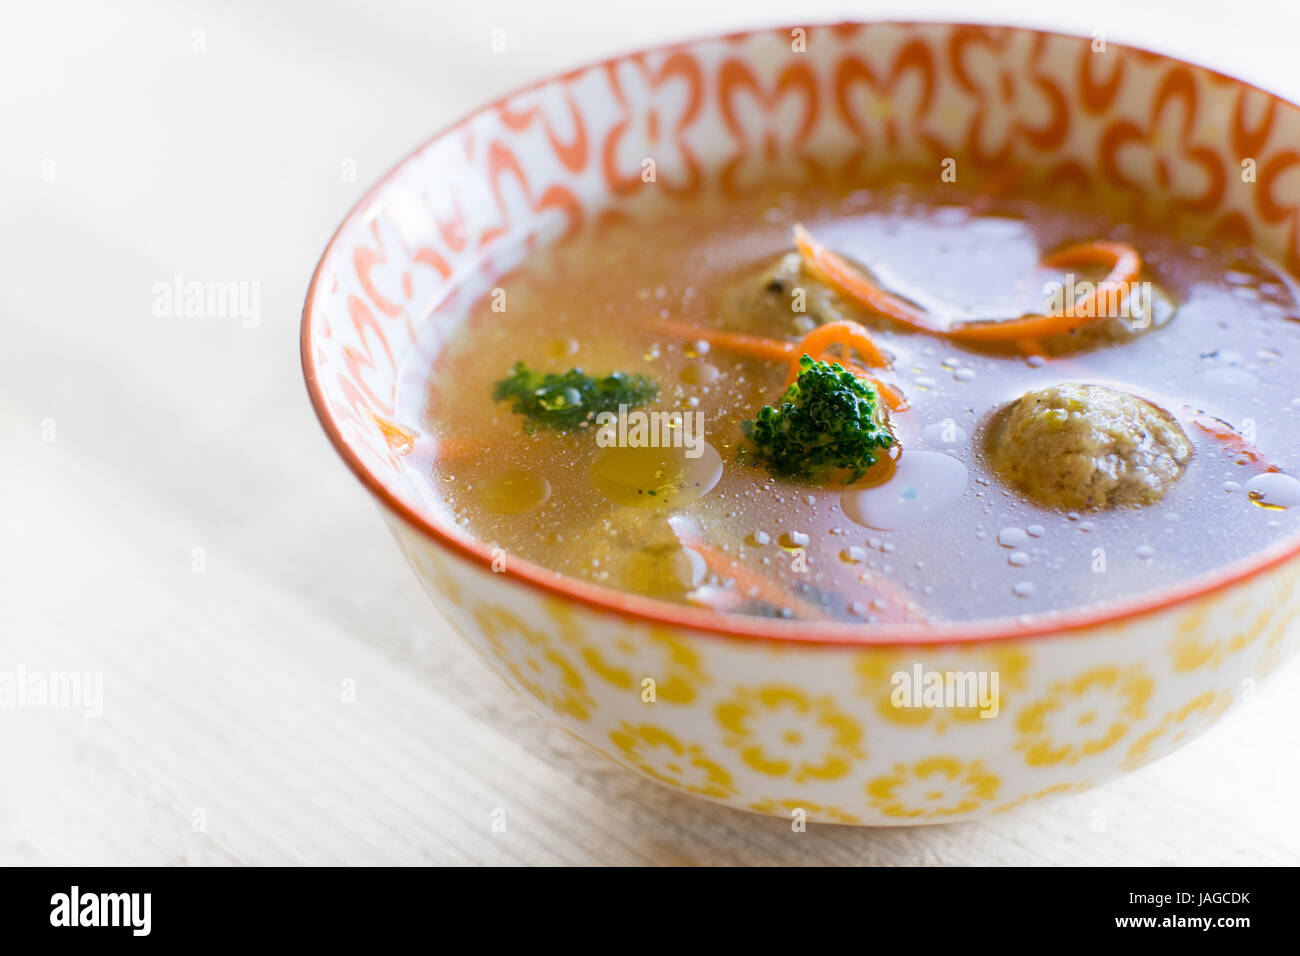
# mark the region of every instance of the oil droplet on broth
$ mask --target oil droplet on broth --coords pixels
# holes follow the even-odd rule
[[[794,530],[784,532],[779,536],[778,543],[783,550],[790,551],[794,551],[807,548],[811,540],[809,535],[800,531]]]
[[[889,481],[875,487],[846,489],[841,495],[841,506],[848,517],[859,524],[883,530],[906,530],[917,526],[943,513],[956,503],[967,486],[968,474],[965,465],[955,458],[942,452],[913,450],[903,453],[898,459],[895,472]]]
[[[861,489],[878,486],[885,483],[894,476],[902,447],[895,443],[886,454],[879,456],[875,462],[868,467],[864,475],[854,483],[854,488]]]
[[[1280,510],[1300,505],[1300,481],[1289,475],[1278,472],[1268,472],[1253,477],[1244,486],[1247,497],[1251,502],[1263,508],[1274,510]]]
[[[570,338],[566,339],[554,340],[548,343],[547,348],[547,352],[550,357],[556,359],[561,359],[571,357],[577,354],[580,349],[580,344],[577,339]]]
[[[1000,530],[997,535],[997,542],[1003,547],[1016,549],[1024,547],[1029,542],[1029,535],[1027,531],[1023,529],[1015,527],[1008,527]]]
[[[722,462],[719,453],[708,442],[701,442],[701,455],[695,458],[687,457],[687,448],[665,447],[607,447],[598,453],[591,466],[590,475],[593,487],[606,498],[617,503],[650,508],[681,505],[701,497],[716,485],[722,475]]]
[[[679,373],[679,378],[683,383],[691,385],[709,385],[718,380],[721,375],[720,370],[714,365],[708,362],[697,362],[685,365]]]
[[[523,514],[540,508],[550,498],[551,488],[549,481],[537,472],[525,470],[509,470],[491,475],[475,484],[475,489],[479,501],[485,510],[497,514]]]

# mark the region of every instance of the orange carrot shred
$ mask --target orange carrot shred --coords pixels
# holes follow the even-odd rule
[[[402,426],[396,424],[370,411],[369,415],[379,429],[393,454],[399,457],[405,456],[413,450],[417,436],[414,432]]]
[[[953,338],[978,341],[998,341],[1032,339],[1071,332],[1098,319],[1109,317],[1109,310],[1100,307],[1103,302],[1122,304],[1127,297],[1130,285],[1140,273],[1142,263],[1137,251],[1125,243],[1102,240],[1092,240],[1067,247],[1043,257],[1042,264],[1047,266],[1110,265],[1110,271],[1091,293],[1067,309],[1048,315],[1028,315],[1013,319],[963,323],[952,326],[943,333]]]
[[[1282,471],[1278,466],[1269,462],[1256,446],[1249,442],[1236,430],[1220,419],[1200,414],[1192,416],[1192,423],[1201,430],[1222,443],[1227,447],[1266,472],[1277,472]]]
[[[867,309],[926,332],[934,333],[941,332],[930,323],[928,315],[916,306],[882,289],[844,258],[821,244],[800,224],[794,227],[794,241],[804,261],[814,273],[824,278]]]
[[[840,345],[846,360],[850,358],[850,349],[856,349],[868,366],[886,368],[890,367],[890,362],[861,324],[850,320],[839,320],[821,325],[808,332],[798,345],[796,352],[800,355],[806,353],[813,356],[822,355],[830,345]]]
[[[836,361],[860,377],[868,378],[878,389],[887,406],[893,410],[904,410],[909,403],[897,388],[868,375],[847,356],[837,358],[824,350],[831,344],[840,344],[847,352],[850,346],[857,349],[864,359],[884,367],[888,366],[888,359],[875,344],[866,329],[858,323],[846,320],[827,324],[811,331],[800,343],[796,343],[697,326],[668,320],[654,320],[652,327],[678,338],[705,341],[722,348],[756,358],[789,363],[787,386],[796,380],[799,369],[799,357],[806,353],[819,360]],[[814,344],[812,349],[804,348],[810,341]]]
[[[845,259],[822,245],[801,225],[794,227],[795,243],[809,269],[870,310],[903,323],[915,329],[960,340],[981,341],[1014,341],[1025,355],[1047,357],[1048,353],[1034,339],[1069,332],[1110,314],[1104,305],[1124,302],[1142,267],[1141,257],[1134,248],[1124,243],[1106,240],[1093,240],[1074,244],[1049,254],[1041,259],[1044,266],[1105,265],[1110,267],[1108,274],[1093,291],[1071,307],[1049,315],[1032,314],[1016,318],[960,323],[944,328],[937,327],[925,311],[881,288]]]
[[[707,566],[721,579],[734,580],[736,589],[745,596],[755,598],[779,610],[787,608],[805,618],[826,620],[827,615],[824,609],[786,591],[778,585],[749,568],[738,559],[719,549],[698,539],[692,535],[680,536],[683,545],[698,553]]]
[[[875,386],[886,406],[893,411],[904,411],[908,409],[910,404],[903,393],[896,387],[877,378],[864,376]]]
[[[760,359],[783,362],[789,360],[796,350],[796,344],[779,340],[716,329],[705,328],[668,320],[657,320],[651,324],[654,328],[678,338],[701,340],[728,350]]]

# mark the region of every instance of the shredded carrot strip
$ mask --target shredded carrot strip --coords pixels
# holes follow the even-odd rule
[[[1100,318],[1108,318],[1108,310],[1099,307],[1103,301],[1122,303],[1127,297],[1130,284],[1135,281],[1141,270],[1141,258],[1135,249],[1124,243],[1101,240],[1095,240],[1070,246],[1045,256],[1041,262],[1050,267],[1105,264],[1110,266],[1109,273],[1090,294],[1070,308],[1050,315],[1029,315],[1014,319],[963,323],[951,327],[943,333],[953,338],[980,341],[995,341],[1032,339],[1071,332]]]
[[[409,453],[413,450],[417,436],[413,431],[390,421],[370,411],[370,416],[380,430],[384,438],[394,455],[401,457]]]
[[[683,545],[698,553],[710,569],[722,579],[732,578],[739,592],[745,596],[755,598],[777,609],[787,608],[805,618],[826,620],[827,614],[823,609],[787,592],[778,585],[755,572],[727,553],[691,536],[679,536]]]
[[[835,361],[860,378],[866,379],[875,385],[883,400],[891,410],[901,410],[907,407],[906,399],[898,389],[870,375],[850,358],[854,348],[868,365],[889,368],[890,362],[861,324],[847,319],[824,324],[807,333],[797,346],[789,361],[789,369],[786,382],[787,387],[795,382],[801,369],[799,360],[805,354],[819,361]],[[827,350],[833,345],[841,345],[843,356],[835,356]]]
[[[702,340],[731,351],[757,358],[780,362],[787,361],[796,350],[796,344],[778,340],[715,329],[705,328],[667,320],[656,320],[652,325],[661,331],[679,338]]]
[[[1228,424],[1217,418],[1197,414],[1191,420],[1195,426],[1266,472],[1281,472],[1279,467],[1269,462],[1259,450]]]
[[[739,598],[754,598],[777,609],[788,608],[803,617],[824,620],[829,617],[824,609],[789,593],[770,581],[761,577],[724,552],[690,538],[683,540],[683,544],[700,554],[708,567],[722,579],[732,578],[736,585],[732,588],[697,588],[693,593],[710,606],[724,610],[737,610],[740,603]],[[923,607],[888,578],[865,571],[859,577],[859,581],[876,592],[899,617],[909,622],[926,622],[928,618]]]
[[[833,322],[813,330],[798,344],[774,339],[694,326],[689,324],[667,320],[655,320],[652,327],[678,338],[706,341],[713,345],[756,358],[788,363],[790,371],[786,381],[788,386],[797,378],[799,357],[806,353],[820,360],[836,361],[860,377],[868,378],[878,389],[887,406],[892,410],[904,410],[909,403],[897,388],[867,375],[846,356],[841,358],[825,353],[825,345],[838,343],[848,348],[848,342],[866,359],[887,367],[888,361],[861,324],[849,321]],[[815,344],[819,335],[830,339],[819,349],[808,350],[804,346],[811,338]],[[831,329],[830,333],[822,333],[821,329]]]
[[[822,245],[801,225],[794,226],[795,243],[808,267],[865,307],[922,331],[961,340],[1014,342],[1026,356],[1049,356],[1036,339],[1069,332],[1110,314],[1101,303],[1123,303],[1143,264],[1135,248],[1120,242],[1096,240],[1071,245],[1043,257],[1043,264],[1052,267],[1105,264],[1111,266],[1107,275],[1088,296],[1071,307],[1050,315],[1029,315],[1013,319],[961,323],[942,330],[933,325],[924,311],[880,288],[846,260]],[[789,363],[788,384],[797,378],[799,358],[805,353],[818,360],[827,360],[829,347],[839,345],[843,351],[840,363],[862,377],[867,377],[853,364],[850,353],[856,349],[868,366],[889,367],[889,361],[863,326],[846,319],[816,327],[799,344],[667,321],[656,322],[658,329],[680,337],[700,339],[754,357]],[[895,410],[905,407],[905,399],[897,389],[871,377],[888,405]]]
[[[853,299],[870,310],[923,331],[933,333],[942,332],[930,323],[928,315],[916,306],[880,288],[849,262],[817,241],[803,226],[797,224],[794,228],[794,240],[802,258],[813,272],[823,277]]]
[[[846,360],[850,358],[850,350],[855,348],[869,367],[890,368],[890,362],[861,324],[850,320],[828,322],[815,328],[806,334],[795,351],[801,356],[804,352],[814,357],[825,353],[829,346],[839,344],[843,350],[843,355]]]
[[[1110,271],[1091,293],[1068,309],[1049,315],[1028,315],[1013,319],[960,323],[941,330],[923,310],[877,286],[847,260],[822,245],[801,225],[794,227],[795,243],[809,268],[866,308],[922,331],[961,340],[984,341],[1014,341],[1025,355],[1047,357],[1048,353],[1034,340],[1046,336],[1067,333],[1109,314],[1103,303],[1123,304],[1142,267],[1141,257],[1134,248],[1124,243],[1105,240],[1094,240],[1075,244],[1053,252],[1042,259],[1042,264],[1051,267],[1082,265],[1109,265]]]
[[[908,409],[910,404],[904,395],[897,387],[870,376],[863,376],[875,386],[886,406],[892,411],[904,411]]]

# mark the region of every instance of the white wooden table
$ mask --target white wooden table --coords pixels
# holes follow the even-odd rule
[[[309,275],[328,235],[365,186],[424,137],[470,108],[526,80],[624,48],[788,18],[788,3],[748,0],[735,13],[686,0],[659,0],[632,13],[605,2],[505,0],[386,4],[331,2],[137,2],[118,14],[91,0],[9,6],[0,29],[0,441],[0,671],[102,673],[102,716],[32,706],[0,709],[0,863],[1267,863],[1300,861],[1300,662],[1292,662],[1216,729],[1166,760],[1094,792],[977,824],[882,831],[790,826],[675,795],[609,765],[541,722],[471,657],[419,591],[366,495],[330,450],[309,409],[297,366],[298,315]],[[1300,97],[1292,47],[1300,9],[1241,2],[1178,2],[1175,19],[1125,0],[1051,16],[1031,0],[963,11],[961,4],[800,3],[810,21],[853,15],[978,18],[1056,26],[1181,53]],[[152,287],[182,277],[260,284],[259,321],[157,317]],[[492,30],[505,30],[506,53],[491,54]],[[490,829],[495,808],[506,809],[506,832]]]

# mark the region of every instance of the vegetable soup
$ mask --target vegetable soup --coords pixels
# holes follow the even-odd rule
[[[828,192],[767,190],[747,200],[697,200],[603,221],[562,244],[532,253],[471,308],[433,368],[420,421],[435,447],[408,462],[433,499],[475,538],[565,575],[669,601],[756,615],[863,622],[985,619],[1068,609],[1165,587],[1237,560],[1296,532],[1297,483],[1300,335],[1294,280],[1251,249],[1190,239],[1101,210],[1073,208],[1027,191],[994,199],[901,182],[880,188]]]

